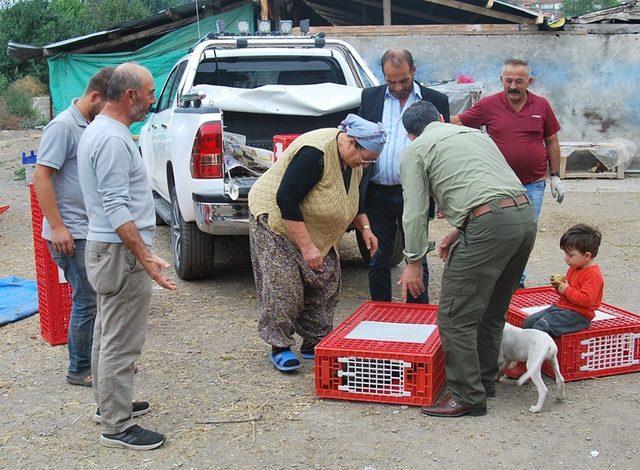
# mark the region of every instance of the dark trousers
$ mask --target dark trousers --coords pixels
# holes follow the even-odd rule
[[[373,301],[392,301],[391,271],[391,260],[393,253],[397,230],[402,230],[403,197],[400,185],[392,186],[383,186],[370,183],[366,194],[366,210],[373,233],[378,239],[379,244],[377,252],[371,259],[368,272],[370,295]],[[428,290],[429,273],[426,257],[423,264],[425,292],[421,296],[414,298],[410,294],[407,301],[411,303],[428,303]]]
[[[536,221],[532,207],[528,204],[504,208],[498,206],[497,201],[492,201],[492,211],[470,221],[458,240],[453,244],[443,272],[441,293],[438,312],[438,326],[445,355],[445,367],[448,386],[456,402],[478,407],[486,406],[486,391],[493,386],[498,369],[497,362],[506,312],[535,242],[536,230]]]
[[[535,329],[546,332],[553,337],[558,337],[565,334],[577,332],[588,328],[591,322],[578,313],[571,310],[565,309],[553,305],[543,310],[532,314],[524,321],[523,329]]]

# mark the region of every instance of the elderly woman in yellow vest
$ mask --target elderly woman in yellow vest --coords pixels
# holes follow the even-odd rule
[[[337,245],[352,222],[360,232],[372,254],[377,250],[377,239],[371,231],[366,214],[361,212],[359,202],[359,184],[362,177],[362,168],[375,161],[385,142],[385,136],[380,124],[374,124],[350,113],[339,128],[320,129],[301,135],[286,149],[283,155],[253,186],[249,194],[251,255],[258,298],[259,336],[273,347],[269,357],[277,369],[284,372],[298,369],[303,366],[291,347],[296,343],[292,335],[297,332],[303,340],[300,351],[304,358],[313,359],[315,345],[332,330],[334,312],[337,305],[341,279]]]

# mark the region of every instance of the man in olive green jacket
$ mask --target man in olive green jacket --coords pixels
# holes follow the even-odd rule
[[[403,223],[407,264],[401,278],[403,294],[419,295],[423,290],[421,261],[428,251],[429,194],[435,199],[439,209],[454,229],[439,245],[440,258],[445,261],[438,315],[438,325],[445,356],[445,368],[450,395],[435,405],[423,409],[423,414],[451,417],[467,415],[478,416],[486,414],[486,398],[495,395],[495,379],[498,369],[497,360],[507,308],[525,267],[535,241],[536,231],[535,215],[526,195],[526,191],[490,137],[478,130],[444,123],[436,108],[428,102],[417,102],[404,112],[403,122],[412,142],[404,151],[400,169],[404,200]]]

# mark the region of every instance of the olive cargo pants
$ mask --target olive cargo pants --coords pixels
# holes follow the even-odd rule
[[[450,255],[443,272],[441,297],[439,302],[438,323],[442,343],[445,354],[445,365],[447,382],[453,398],[460,403],[478,407],[486,406],[486,391],[493,387],[498,368],[497,361],[507,308],[524,270],[535,241],[537,225],[533,208],[527,203],[500,209],[496,199],[490,203],[492,211],[477,218],[471,218],[461,235],[451,248]]]

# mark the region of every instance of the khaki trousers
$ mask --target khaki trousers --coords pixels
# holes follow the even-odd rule
[[[87,241],[85,257],[88,278],[96,293],[97,299],[97,312],[94,328],[92,358],[93,392],[102,418],[101,431],[104,435],[119,433],[132,426],[132,405],[135,363],[142,351],[148,324],[149,308],[152,292],[151,281],[147,273],[128,248],[124,244]]]
[[[466,228],[452,247],[450,256],[444,269],[438,315],[438,324],[444,352],[447,383],[454,399],[458,402],[473,406],[486,406],[486,390],[493,389],[498,368],[497,361],[507,309],[526,265],[535,241],[537,225],[533,208],[527,204],[500,209],[496,201],[491,201],[492,211],[468,222]]]

